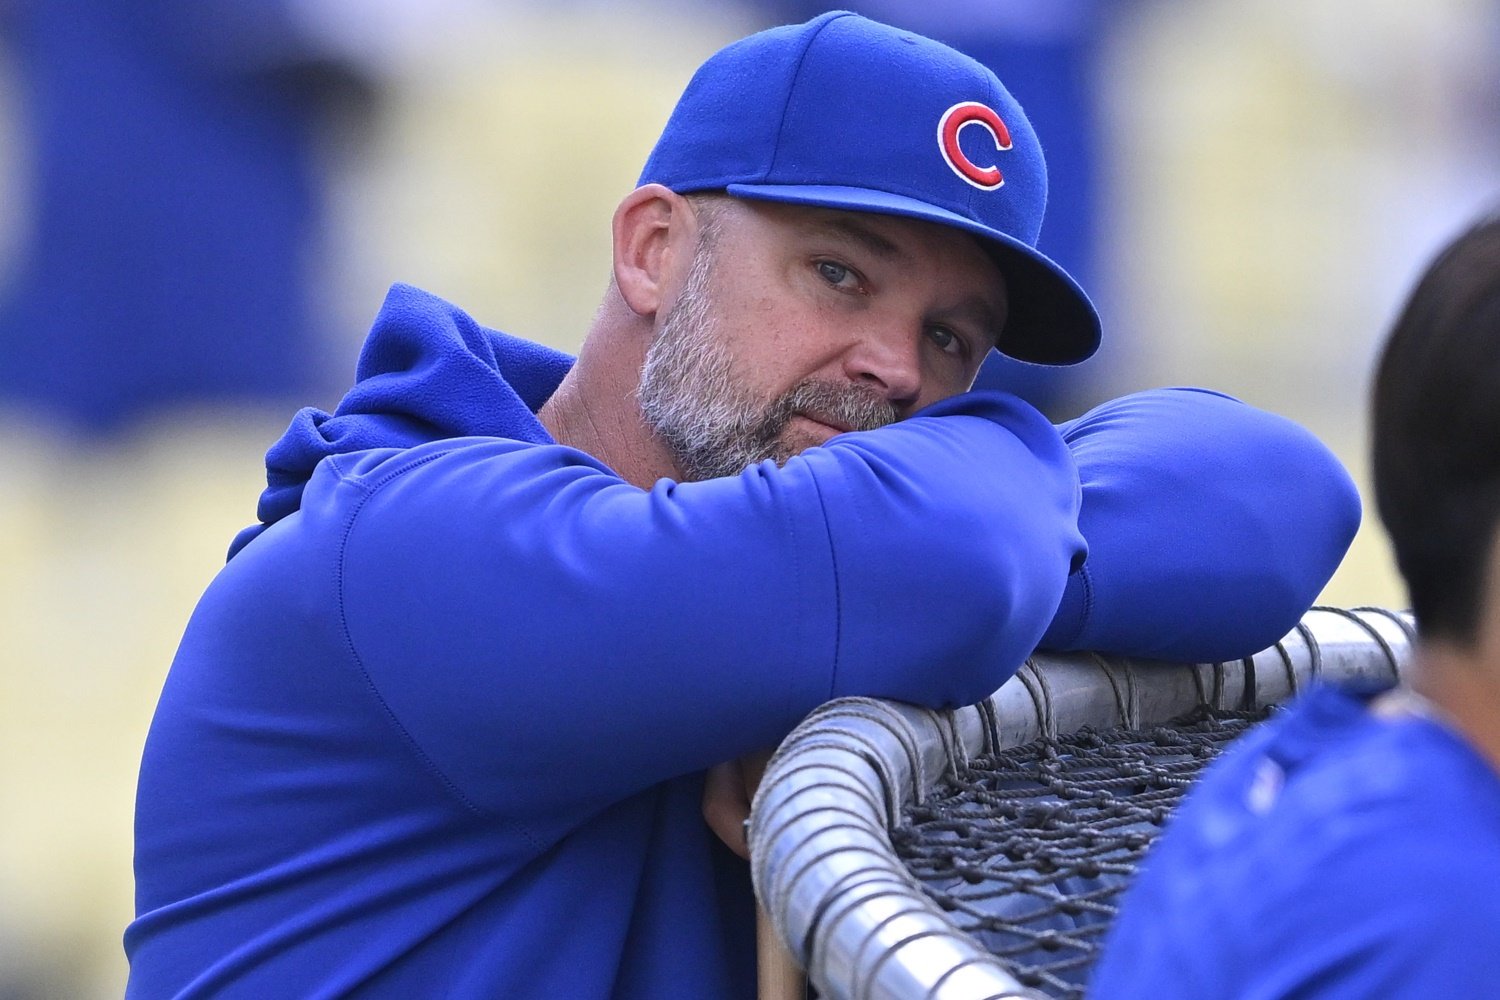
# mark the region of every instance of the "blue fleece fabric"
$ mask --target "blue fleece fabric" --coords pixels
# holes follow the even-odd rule
[[[1201,779],[1148,857],[1111,931],[1089,994],[1092,1000],[1200,1000],[1204,998],[1330,1000],[1378,998],[1472,998],[1496,996],[1500,966],[1500,779],[1474,749],[1453,732],[1425,718],[1377,718],[1366,709],[1366,696],[1319,689],[1232,747]]]
[[[636,489],[589,455],[553,443],[534,415],[572,359],[480,327],[452,306],[410,287],[393,288],[361,357],[358,382],[334,415],[304,410],[270,452],[260,525],[243,533],[192,617],[163,691],[143,756],[136,819],[137,918],[126,931],[131,996],[750,997],[753,993],[753,920],[747,867],[718,843],[699,815],[704,769],[777,740],[813,707],[835,695],[877,695],[937,706],[974,702],[1004,682],[1049,628],[1056,642],[1194,650],[1242,654],[1287,630],[1332,571],[1358,520],[1356,499],[1340,466],[1303,431],[1216,394],[1167,391],[1127,399],[1059,430],[1013,396],[966,393],[881,430],[843,435],[778,467],[767,462],[728,479]],[[1215,610],[1204,630],[1175,620]],[[1170,639],[1155,643],[1157,623],[1174,623]]]

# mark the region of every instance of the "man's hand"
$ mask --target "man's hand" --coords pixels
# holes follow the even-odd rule
[[[773,750],[768,749],[748,754],[736,760],[725,762],[710,768],[706,774],[702,808],[704,818],[708,825],[733,852],[748,860],[749,854],[745,823],[749,815],[751,801]]]

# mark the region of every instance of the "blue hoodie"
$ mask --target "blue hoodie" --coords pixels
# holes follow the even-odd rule
[[[1368,1000],[1374,998],[1477,1000],[1500,994],[1500,779],[1487,759],[1455,729],[1427,715],[1375,713],[1369,706],[1374,690],[1317,687],[1233,746],[1212,764],[1178,809],[1126,894],[1089,988],[1091,1000],[1200,1000],[1204,998],[1297,998],[1301,1000]]]
[[[1018,399],[998,393],[964,393],[885,429],[843,435],[778,467],[766,462],[732,478],[637,489],[590,455],[554,443],[534,415],[570,367],[570,357],[482,328],[455,308],[412,287],[393,288],[361,356],[357,382],[333,416],[305,409],[270,452],[259,525],[242,533],[193,615],[165,685],[143,756],[136,815],[137,918],[126,931],[131,996],[751,997],[754,925],[747,867],[720,845],[699,816],[704,769],[773,742],[829,697],[872,694],[941,707],[976,701],[1005,681],[1039,641],[1159,656],[1239,656],[1279,639],[1318,592],[1353,535],[1359,504],[1339,464],[1303,430],[1216,394],[1173,390],[1128,397],[1058,429]]]

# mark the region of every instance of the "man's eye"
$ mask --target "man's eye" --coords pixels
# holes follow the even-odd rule
[[[947,328],[938,326],[928,328],[928,336],[939,349],[946,353],[960,355],[966,353],[966,346],[962,338]]]
[[[821,277],[831,285],[842,287],[850,283],[854,277],[852,270],[845,266],[832,261],[816,261],[816,266]]]

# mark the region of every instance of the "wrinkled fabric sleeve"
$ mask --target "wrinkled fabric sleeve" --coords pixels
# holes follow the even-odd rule
[[[1090,549],[1087,564],[1069,578],[1064,598],[1040,645],[1047,649],[1079,649],[1180,661],[1203,662],[1240,658],[1272,645],[1294,626],[1337,568],[1360,523],[1360,500],[1351,479],[1334,455],[1307,431],[1292,422],[1215,392],[1196,389],[1159,389],[1133,394],[1106,403],[1059,428],[1077,464],[1084,497],[1079,523]]]
[[[815,705],[840,694],[883,696],[936,706],[973,702],[999,686],[1028,655],[1056,608],[1070,567],[1081,557],[1076,470],[1055,429],[1025,403],[996,392],[956,397],[880,431],[842,435],[777,467],[765,462],[736,477],[638,490],[574,449],[499,441],[450,442],[405,452],[401,469],[346,470],[369,494],[351,517],[340,561],[342,605],[352,652],[399,726],[442,773],[479,806],[527,812],[596,808],[657,782],[775,742]]]

